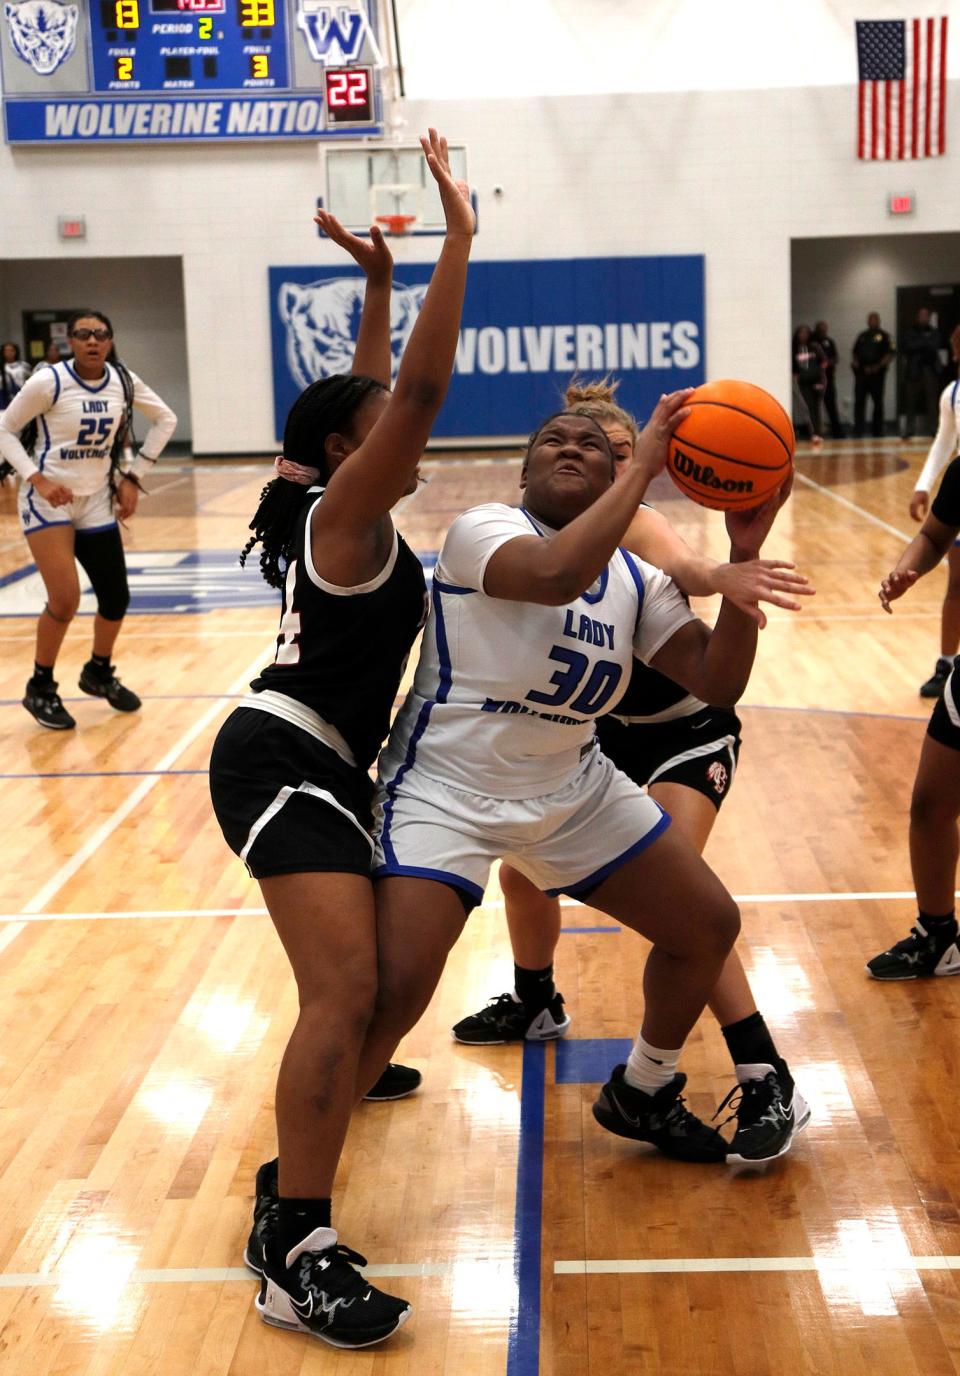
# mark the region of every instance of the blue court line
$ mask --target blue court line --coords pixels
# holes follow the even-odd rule
[[[560,931],[561,935],[566,934],[583,934],[606,933],[618,934],[623,929],[619,926],[593,926],[589,927],[561,927]],[[583,906],[590,906],[586,904]]]
[[[509,1327],[507,1376],[539,1376],[541,1263],[545,1084],[545,1043],[525,1042],[523,1049],[514,1239],[514,1298]]]
[[[163,777],[177,775],[189,776],[196,775],[206,775],[210,772],[206,769],[172,769],[168,770],[152,770],[56,771],[46,772],[0,773],[0,779],[36,779],[75,778],[136,777]]]

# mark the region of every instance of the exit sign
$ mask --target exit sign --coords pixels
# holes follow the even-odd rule
[[[916,206],[916,199],[914,193],[902,193],[898,194],[890,194],[888,200],[889,214],[894,215],[906,215],[914,213]]]
[[[58,221],[58,234],[61,239],[84,239],[86,235],[86,225],[84,216],[59,216]]]

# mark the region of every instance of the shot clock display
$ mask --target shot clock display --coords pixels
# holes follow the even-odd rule
[[[42,45],[36,41],[37,6],[29,0],[10,0],[0,7],[0,60],[7,141],[43,143],[335,137],[382,133],[379,71],[382,66],[375,0],[120,0],[47,0]],[[49,8],[63,12],[63,26],[50,25]]]

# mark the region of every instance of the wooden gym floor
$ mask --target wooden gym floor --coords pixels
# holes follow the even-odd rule
[[[351,1130],[334,1208],[341,1233],[415,1309],[413,1322],[384,1347],[351,1354],[263,1326],[251,1308],[256,1284],[241,1266],[257,1163],[274,1153],[271,1100],[275,1068],[295,1011],[291,978],[255,886],[225,847],[210,812],[204,766],[218,724],[269,651],[277,616],[253,569],[243,574],[233,562],[267,468],[249,464],[163,465],[126,538],[141,614],[131,615],[118,647],[120,675],[145,698],[141,713],[120,717],[74,687],[89,644],[89,616],[73,623],[59,667],[61,689],[79,728],[66,736],[39,730],[20,706],[40,598],[16,524],[13,489],[0,491],[0,1043],[0,1368],[20,1376],[305,1376],[323,1372],[577,1376],[593,1374],[933,1376],[960,1371],[960,1101],[956,1093],[960,980],[883,987],[865,979],[863,961],[907,932],[913,917],[906,840],[909,793],[927,713],[916,692],[936,659],[943,574],[933,574],[886,617],[875,590],[913,529],[906,505],[924,450],[891,442],[842,444],[800,458],[796,490],[765,552],[795,558],[819,590],[800,616],[772,613],[742,710],[745,742],[740,772],[706,855],[743,907],[743,950],[758,1000],[814,1112],[792,1154],[761,1172],[675,1165],[600,1131],[589,1114],[596,1087],[639,1024],[643,942],[585,907],[566,906],[557,977],[574,1020],[567,1043],[469,1050],[450,1041],[449,1024],[510,985],[511,967],[496,879],[453,956],[435,1001],[400,1053],[426,1077],[416,1098],[360,1108]],[[459,459],[427,464],[430,481],[406,504],[398,523],[420,551],[436,551],[451,517],[476,501],[514,498],[515,462]],[[684,1053],[692,1107],[708,1117],[733,1083],[721,1036],[707,1015]],[[654,497],[690,542],[724,557],[723,520],[686,503],[661,479]]]

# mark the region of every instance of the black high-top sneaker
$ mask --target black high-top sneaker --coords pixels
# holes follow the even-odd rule
[[[471,1045],[491,1045],[523,1040],[542,1041],[555,1039],[565,1034],[572,1019],[565,1013],[563,997],[558,991],[543,1010],[532,1011],[512,993],[507,992],[489,1001],[484,1009],[459,1021],[452,1029],[454,1040]]]
[[[309,1333],[338,1348],[357,1348],[369,1346],[386,1339],[410,1317],[411,1308],[407,1301],[374,1289],[354,1267],[366,1265],[366,1259],[339,1243],[333,1228],[318,1228],[291,1250],[282,1262],[276,1261],[274,1247],[268,1248],[260,1291],[254,1304],[265,1322],[283,1328]]]
[[[278,1189],[278,1161],[275,1159],[260,1165],[256,1178],[253,1226],[244,1253],[244,1263],[259,1276],[264,1272],[264,1259],[267,1246],[274,1241],[278,1233],[279,1208]]]
[[[606,1129],[620,1136],[650,1143],[672,1158],[685,1161],[714,1163],[724,1161],[728,1145],[716,1130],[710,1127],[685,1108],[682,1093],[687,1077],[679,1072],[671,1082],[650,1095],[629,1085],[624,1078],[625,1065],[615,1067],[610,1079],[601,1090],[592,1110],[594,1118]]]
[[[957,922],[949,923],[945,932],[928,932],[918,918],[907,937],[867,962],[866,970],[873,979],[888,981],[947,976],[960,974],[960,951],[957,944]]]

